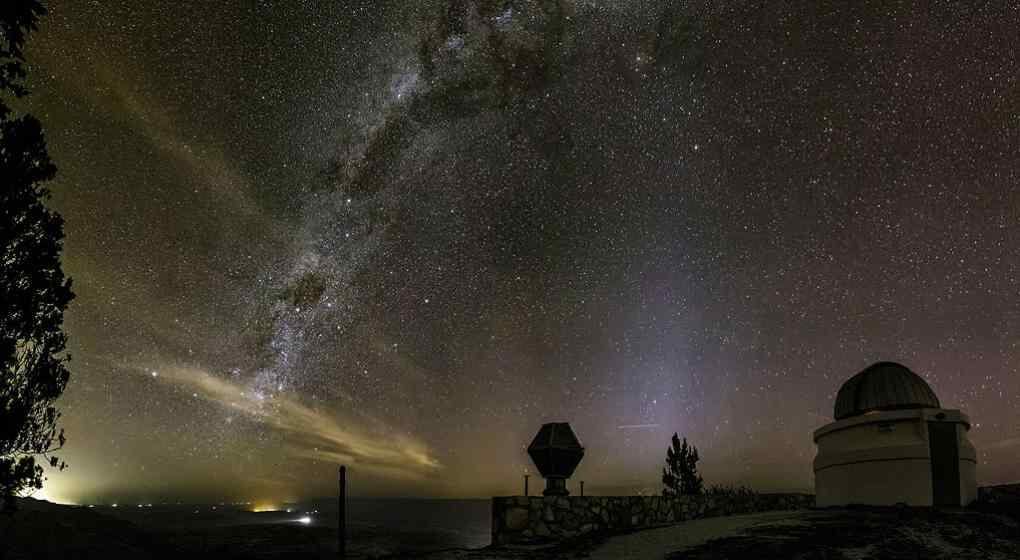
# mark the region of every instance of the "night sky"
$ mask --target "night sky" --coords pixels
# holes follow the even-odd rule
[[[732,2],[469,0],[294,2],[166,2],[56,1],[28,44],[32,96],[24,106],[43,120],[58,173],[53,204],[66,218],[65,266],[78,295],[67,314],[73,377],[62,400],[69,470],[52,475],[46,496],[72,501],[283,500],[331,494],[338,461],[352,465],[352,492],[358,495],[477,496],[518,493],[529,462],[524,449],[543,421],[570,421],[588,451],[577,473],[591,493],[657,492],[668,437],[676,430],[698,446],[706,483],[747,484],[761,490],[812,489],[813,430],[831,420],[833,397],[843,381],[875,360],[898,360],[926,378],[945,405],[971,414],[981,483],[1008,482],[1020,472],[1020,72],[1017,56],[1020,9],[1014,3],[938,2],[921,10],[898,2]]]

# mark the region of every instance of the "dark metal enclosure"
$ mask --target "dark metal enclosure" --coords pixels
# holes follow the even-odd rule
[[[947,422],[934,422],[929,421],[928,426],[931,461],[933,504],[937,506],[961,506],[961,493],[959,455],[959,445],[956,424]]]
[[[542,426],[528,448],[528,453],[542,476],[546,478],[547,485],[543,495],[568,495],[565,482],[573,473],[583,457],[584,449],[568,423],[547,423]]]

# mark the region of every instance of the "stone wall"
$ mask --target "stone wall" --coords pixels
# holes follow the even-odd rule
[[[978,489],[978,498],[979,502],[991,504],[1020,504],[1020,482],[1014,484],[1010,484],[982,487]]]
[[[492,498],[492,541],[494,545],[539,543],[559,541],[598,531],[611,531],[643,528],[669,524],[692,519],[764,511],[800,509],[814,507],[814,496],[807,494],[769,494],[734,493],[670,498],[659,496],[602,497],[533,497],[517,496]]]

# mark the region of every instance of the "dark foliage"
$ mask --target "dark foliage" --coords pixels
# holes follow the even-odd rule
[[[53,467],[64,468],[64,463],[50,454],[64,445],[64,433],[56,427],[60,414],[52,404],[62,393],[68,380],[66,338],[62,330],[63,312],[73,297],[70,280],[64,277],[60,262],[63,234],[63,219],[44,205],[50,194],[43,184],[54,177],[56,170],[48,155],[41,124],[31,115],[16,117],[0,96],[0,265],[0,500],[4,508],[13,508],[15,495],[43,487],[43,468],[35,461],[40,455]],[[22,96],[27,92],[20,83],[24,75],[23,43],[46,9],[36,0],[6,0],[0,4],[0,95]]]
[[[703,481],[697,470],[697,463],[699,459],[697,448],[692,445],[689,446],[685,438],[681,441],[677,433],[672,436],[671,446],[667,449],[666,466],[663,470],[662,481],[664,487],[663,496],[697,495],[702,493],[703,487]]]
[[[35,30],[37,19],[46,13],[45,7],[36,0],[4,0],[0,5],[0,94],[10,93],[17,97],[24,96],[27,92],[21,81],[25,78],[23,47],[26,37],[30,32]],[[0,117],[6,117],[10,110],[4,99],[0,96]]]

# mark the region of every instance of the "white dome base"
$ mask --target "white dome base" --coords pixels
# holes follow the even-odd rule
[[[925,408],[866,413],[834,422],[815,431],[814,440],[818,447],[818,453],[814,461],[816,505],[822,507],[857,504],[864,505],[959,506],[968,504],[977,498],[976,475],[976,452],[967,435],[970,427],[969,418],[958,410]]]

